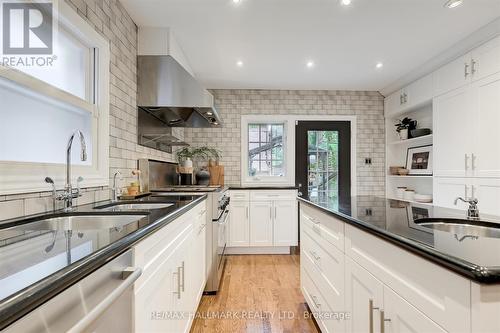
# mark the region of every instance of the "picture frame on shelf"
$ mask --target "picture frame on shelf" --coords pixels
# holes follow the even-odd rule
[[[415,147],[411,147],[407,149],[406,167],[409,171],[409,175],[432,176],[433,172],[433,158],[432,143],[431,145],[427,145]]]

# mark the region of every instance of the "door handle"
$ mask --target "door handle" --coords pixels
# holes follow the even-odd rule
[[[246,207],[246,217],[248,220],[249,216],[249,209],[250,208]]]
[[[472,153],[471,156],[471,166],[472,170],[475,170],[476,166],[475,168],[475,163],[476,157],[474,153]]]
[[[472,58],[471,67],[471,74],[473,75],[475,74],[477,70],[476,71],[476,66],[477,62],[473,59]]]
[[[373,303],[374,305],[373,299],[369,299],[369,333],[373,333],[374,331],[373,322],[374,324],[373,315],[373,311],[379,309],[378,307],[374,307]]]
[[[278,218],[277,217],[277,208],[275,205],[274,210],[274,219]]]
[[[173,292],[173,293],[177,295],[177,299],[181,299],[181,281],[180,283],[181,275],[181,266],[177,267],[177,271],[173,273],[173,274],[177,276],[177,290]]]
[[[468,154],[465,154],[464,157],[464,163],[465,171],[469,170],[468,169],[468,158],[469,160]]]
[[[381,310],[380,313],[380,333],[385,333],[385,323],[391,321],[391,319],[387,318],[385,318],[385,314],[384,310]]]
[[[469,74],[468,69],[469,69],[469,65],[470,64],[466,63],[464,65],[464,77],[466,80]]]
[[[185,292],[185,263],[186,262],[182,261],[181,269],[182,275],[182,281],[181,279],[182,283],[181,288],[182,292]]]

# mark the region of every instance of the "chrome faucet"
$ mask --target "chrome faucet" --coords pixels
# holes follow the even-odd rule
[[[478,200],[474,198],[475,199],[468,199],[468,200],[461,197],[457,197],[454,202],[456,206],[459,200],[469,204],[469,205],[467,213],[467,217],[468,219],[477,220],[479,219],[479,210],[477,206],[478,202]]]
[[[112,198],[112,200],[113,202],[118,201],[118,192],[119,188],[117,188],[117,178],[118,174],[121,178],[121,174],[120,171],[116,171],[113,177]]]
[[[80,191],[79,187],[75,190],[73,190],[71,182],[71,154],[72,146],[75,135],[79,137],[81,149],[80,157],[81,161],[87,161],[87,156],[85,140],[84,136],[82,132],[77,129],[71,136],[69,140],[67,145],[66,156],[66,183],[64,192],[63,192],[57,196],[57,200],[61,200],[64,201],[64,211],[71,211],[73,208],[73,199],[80,196]]]

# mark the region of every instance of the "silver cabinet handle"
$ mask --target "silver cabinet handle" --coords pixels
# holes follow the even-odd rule
[[[373,311],[379,309],[378,307],[374,307],[373,303],[374,305],[373,299],[369,299],[369,333],[373,333],[374,331],[373,322],[374,324],[373,315]]]
[[[476,66],[477,62],[473,59],[472,58],[471,67],[471,74],[473,75],[475,74],[477,70],[476,71]]]
[[[468,72],[469,66],[468,62],[467,64],[466,62],[464,65],[464,75],[465,79],[467,78],[470,73]]]
[[[320,309],[321,307],[321,303],[318,303],[317,298],[316,296],[311,296],[311,297],[316,308]]]
[[[272,205],[269,210],[270,219],[272,220]]]
[[[317,255],[315,251],[310,251],[310,253],[313,257],[315,260],[320,260],[321,258],[321,257]]]
[[[404,98],[404,103],[406,104],[408,100],[408,96],[405,92],[403,96]]]
[[[77,333],[86,331],[87,327],[91,324],[119,298],[142,274],[142,268],[136,268],[131,272],[126,270],[122,274],[122,276],[128,275],[119,286],[112,291],[106,298],[95,307],[83,318],[66,332]]]
[[[385,318],[385,314],[384,310],[380,310],[380,333],[385,333],[385,323],[391,321],[391,319],[387,318]]]
[[[248,220],[249,216],[249,207],[246,207],[246,217]]]
[[[274,210],[274,219],[277,219],[277,208],[275,205]]]
[[[183,261],[182,260],[182,264],[180,268],[181,268],[182,276],[182,281],[181,279],[182,283],[181,288],[182,292],[185,292],[185,262]]]
[[[177,271],[173,273],[173,274],[177,276],[177,290],[173,292],[173,293],[177,295],[177,299],[181,299],[181,267],[179,267],[181,266],[177,267]]]
[[[404,95],[400,94],[400,105],[404,104],[403,103],[403,96]]]
[[[468,154],[465,154],[464,159],[464,163],[465,171],[469,170],[468,169],[468,158],[469,160]]]
[[[475,163],[476,157],[474,153],[472,153],[471,156],[471,166],[472,170],[475,170],[476,166],[475,168]]]

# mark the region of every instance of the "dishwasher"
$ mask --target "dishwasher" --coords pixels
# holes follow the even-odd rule
[[[69,332],[73,333],[82,332],[104,332],[108,333],[117,332],[133,332],[133,284],[140,276],[142,272],[140,268],[132,268],[133,259],[132,250],[128,250],[45,303],[6,328],[4,332],[14,333]]]

